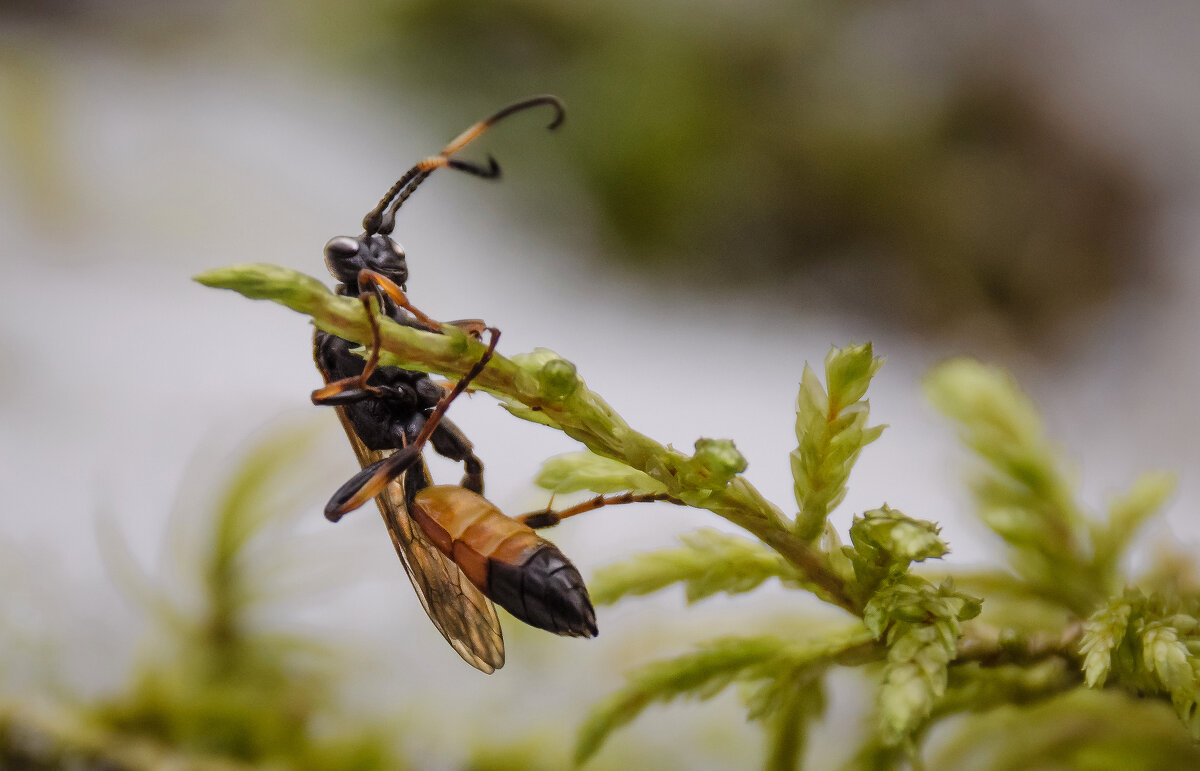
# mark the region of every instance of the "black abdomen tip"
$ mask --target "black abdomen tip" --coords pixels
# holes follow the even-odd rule
[[[587,589],[579,572],[558,548],[544,540],[537,550],[521,565],[492,561],[489,567],[488,593],[491,598],[518,619],[528,624],[562,636],[593,637],[598,633],[595,614]]]

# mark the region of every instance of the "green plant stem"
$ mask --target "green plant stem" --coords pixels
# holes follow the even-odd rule
[[[1049,660],[1030,666],[1007,665],[987,670],[988,676],[983,678],[973,677],[969,667],[963,667],[953,672],[948,692],[935,707],[931,716],[931,723],[963,712],[983,712],[1005,706],[1031,704],[1044,701],[1079,688],[1082,681],[1079,671],[1060,661]]]
[[[1020,635],[983,624],[975,623],[967,625],[963,637],[959,640],[956,662],[977,662],[986,668],[1007,665],[1027,665],[1057,657],[1064,659],[1078,670],[1082,657],[1079,651],[1079,642],[1083,632],[1083,623],[1073,622],[1060,632],[1048,632]]]
[[[786,517],[740,475],[720,488],[705,489],[687,481],[693,476],[692,457],[667,447],[630,428],[607,403],[580,381],[563,398],[547,398],[538,371],[496,353],[472,385],[506,400],[514,401],[536,414],[527,417],[557,427],[596,454],[615,459],[662,482],[668,494],[721,516],[761,539],[798,569],[811,590],[826,601],[861,616],[861,608],[843,579],[831,569],[827,554],[794,534]],[[206,286],[231,289],[253,299],[268,299],[311,317],[317,328],[363,345],[371,344],[372,332],[361,302],[334,294],[316,279],[279,266],[256,264],[216,269],[195,277]],[[484,346],[455,327],[445,326],[440,336],[382,320],[381,331],[382,363],[454,377],[462,377],[483,354]]]

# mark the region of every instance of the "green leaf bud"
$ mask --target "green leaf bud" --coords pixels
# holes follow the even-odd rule
[[[905,566],[910,562],[943,557],[948,551],[948,547],[938,536],[940,529],[933,523],[912,518],[884,504],[881,508],[865,512],[863,516],[855,518],[850,529],[851,540],[860,553],[874,555],[879,565],[894,564]]]
[[[549,401],[559,402],[568,397],[577,389],[579,381],[575,365],[569,361],[561,358],[555,358],[546,362],[540,369],[539,376],[540,394]]]
[[[864,396],[873,377],[884,363],[883,359],[874,357],[871,343],[857,345],[850,345],[840,349],[835,347],[831,349],[825,360],[826,377],[830,402],[835,410],[858,401]]]
[[[704,490],[717,490],[725,487],[738,474],[744,471],[748,465],[746,459],[737,449],[732,440],[702,439],[696,440],[694,456],[683,465],[683,478],[685,485]]]
[[[1133,609],[1131,603],[1122,597],[1094,613],[1085,624],[1080,644],[1080,651],[1084,657],[1083,666],[1086,684],[1093,688],[1102,686],[1112,668],[1114,654],[1125,638]]]

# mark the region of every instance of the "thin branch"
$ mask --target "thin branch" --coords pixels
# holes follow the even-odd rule
[[[970,624],[958,644],[957,662],[976,662],[985,667],[994,667],[1011,664],[1024,666],[1057,657],[1077,665],[1080,659],[1079,643],[1084,628],[1081,622],[1075,621],[1060,631],[1048,631],[1023,635],[981,624]]]
[[[861,610],[842,578],[831,569],[827,555],[793,533],[787,518],[739,474],[725,485],[707,489],[693,483],[698,468],[693,457],[668,448],[631,428],[605,401],[577,378],[564,388],[560,369],[554,370],[553,380],[545,363],[520,363],[497,354],[473,383],[474,387],[518,404],[534,414],[528,417],[557,427],[595,453],[624,463],[660,481],[670,495],[715,513],[755,535],[798,568],[813,591],[824,600],[859,615]],[[361,302],[331,293],[318,280],[279,266],[254,264],[212,270],[195,277],[198,282],[211,287],[231,289],[251,298],[271,300],[311,317],[318,328],[366,346],[373,335]],[[388,355],[380,362],[452,377],[462,376],[483,354],[483,345],[449,324],[440,336],[386,321],[380,324],[382,350]]]

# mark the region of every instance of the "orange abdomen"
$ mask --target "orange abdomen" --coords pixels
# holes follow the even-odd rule
[[[413,498],[409,513],[433,544],[456,563],[471,582],[494,601],[522,621],[560,635],[592,637],[596,634],[595,615],[586,588],[578,571],[556,546],[537,535],[531,528],[505,515],[482,496],[458,486],[432,486],[420,490]]]

